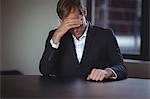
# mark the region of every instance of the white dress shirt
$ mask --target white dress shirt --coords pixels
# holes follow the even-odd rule
[[[77,58],[80,64],[82,58],[85,45],[86,37],[87,37],[87,33],[89,26],[88,22],[87,25],[87,26],[82,36],[78,39],[73,35],[72,36],[74,41],[75,47]],[[58,48],[60,43],[55,44],[51,38],[50,43],[52,46],[52,47],[57,49]],[[110,68],[106,68],[110,70],[114,73],[115,76],[110,78],[116,79],[117,77],[117,73],[116,75],[115,71]]]
[[[74,41],[76,53],[77,54],[77,58],[80,64],[82,58],[85,45],[85,43],[87,35],[88,26],[87,26],[85,31],[83,35],[78,39],[73,35],[72,36]]]

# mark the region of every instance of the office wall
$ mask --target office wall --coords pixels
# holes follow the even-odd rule
[[[55,28],[58,25],[59,21],[56,12],[56,4],[58,0],[2,0],[2,51],[2,70],[18,70],[25,74],[29,75],[40,74],[38,68],[40,59],[42,55],[44,48],[46,39],[50,30]]]
[[[2,29],[1,26],[1,0],[0,1],[0,71],[1,69],[2,61],[1,57],[2,59],[1,54],[1,48],[2,50],[1,45],[2,40],[1,37],[2,32],[1,29]]]

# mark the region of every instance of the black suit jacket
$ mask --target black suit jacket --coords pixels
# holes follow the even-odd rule
[[[90,25],[87,33],[87,37],[85,42],[85,46],[82,58],[80,64],[78,61],[75,49],[75,47],[73,39],[72,34],[68,32],[62,38],[58,49],[53,48],[50,43],[50,41],[55,31],[55,30],[50,31],[49,35],[46,42],[45,49],[45,50],[41,59],[39,69],[40,67],[40,72],[44,75],[55,74],[53,75],[67,77],[72,77],[77,76],[86,78],[93,68],[105,69],[106,67],[113,69],[116,73],[118,77],[117,78],[117,79],[121,79],[126,78],[127,74],[127,70],[123,64],[123,59],[121,53],[114,35],[112,31],[108,29],[104,29],[99,27]]]

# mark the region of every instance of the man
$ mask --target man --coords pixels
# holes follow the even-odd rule
[[[88,80],[102,81],[105,79],[123,79],[127,77],[127,71],[124,65],[123,64],[123,59],[121,54],[116,40],[111,30],[101,28],[96,26],[92,26],[86,19],[87,12],[83,5],[81,0],[59,0],[58,4],[57,5],[57,12],[60,19],[60,26],[55,30],[50,31],[49,35],[46,42],[45,49],[45,50],[41,59],[39,68],[41,73],[46,76],[50,75],[51,76],[55,75],[57,77],[80,77],[85,78]]]

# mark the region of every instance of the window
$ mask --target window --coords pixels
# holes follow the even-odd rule
[[[131,58],[135,59],[137,57],[141,57],[138,59],[142,59],[143,55],[141,54],[148,54],[148,59],[149,57],[149,51],[143,53],[142,51],[145,51],[142,49],[147,48],[142,45],[142,39],[145,39],[143,35],[145,34],[142,32],[146,32],[148,34],[150,33],[142,28],[142,27],[144,23],[142,22],[145,21],[141,19],[143,19],[143,11],[144,7],[148,8],[148,3],[147,5],[147,6],[142,7],[142,4],[146,4],[150,0],[88,0],[87,4],[88,6],[88,18],[91,22],[91,23],[105,28],[109,28],[113,29],[114,32],[120,48],[125,58]],[[146,42],[149,42],[149,36],[148,39],[147,38]],[[145,45],[148,46],[150,45]]]

